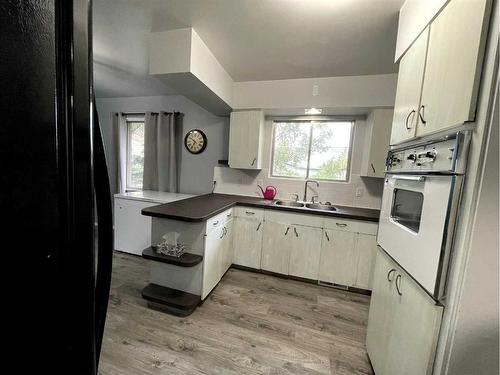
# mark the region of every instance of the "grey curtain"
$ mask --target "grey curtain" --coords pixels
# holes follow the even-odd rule
[[[126,137],[127,137],[126,120],[125,116],[120,113],[112,113],[113,129],[113,136],[114,140],[115,150],[116,169],[114,179],[115,177],[116,185],[115,192],[124,193],[126,189],[126,146],[127,142]]]
[[[157,114],[149,112],[145,114],[144,141],[144,159],[143,182],[143,190],[149,190],[173,192],[178,192],[178,153],[177,148],[179,144],[180,140],[178,136],[180,128],[180,115],[172,113],[164,112]]]

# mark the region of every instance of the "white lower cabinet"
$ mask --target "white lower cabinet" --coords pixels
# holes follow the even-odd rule
[[[376,375],[420,375],[431,374],[443,308],[437,305],[433,299],[386,255],[380,248],[377,252],[367,332],[367,350]]]
[[[207,221],[204,248],[203,271],[202,300],[206,297],[217,284],[221,278],[231,265],[233,261],[232,231],[233,225],[232,210],[228,210],[218,215],[213,219]]]
[[[289,240],[290,246],[289,275],[316,280],[318,279],[321,246],[322,228],[311,227],[298,225],[292,225],[289,235],[291,236]]]
[[[342,285],[349,286],[353,285],[355,280],[356,257],[355,252],[356,233],[352,232],[326,229],[325,228],[321,248],[321,257],[319,273],[319,280]]]
[[[222,225],[213,229],[206,234],[205,239],[203,266],[203,276],[202,299],[204,299],[217,284],[219,281],[221,276],[220,272],[221,268],[220,264],[221,252],[223,245],[223,238],[224,230]]]
[[[370,290],[372,289],[373,267],[374,256],[376,249],[376,235],[341,230],[325,229],[323,235],[321,247],[321,255],[319,273],[319,280],[326,282]]]
[[[220,279],[230,267],[233,262],[234,249],[233,248],[233,225],[234,221],[232,218],[223,225],[223,232],[222,243],[220,253]]]
[[[305,215],[242,207],[237,207],[234,211],[234,219],[231,211],[224,212],[207,221],[206,227],[202,298],[204,299],[217,284],[232,264],[303,278],[371,290],[373,274],[372,265],[376,248],[376,223],[342,219],[323,218],[319,216]]]
[[[370,290],[372,289],[373,277],[373,266],[377,249],[377,245],[376,236],[368,234],[358,233],[356,237],[355,253],[357,258],[356,261],[356,273],[354,286],[360,288]]]
[[[252,268],[260,269],[261,263],[263,229],[263,223],[262,219],[250,219],[243,217],[238,217],[234,223],[233,237],[234,257],[234,262],[235,264]]]
[[[262,247],[261,269],[287,275],[289,271],[290,247],[289,238],[291,238],[291,225],[281,223],[266,221],[264,227]]]

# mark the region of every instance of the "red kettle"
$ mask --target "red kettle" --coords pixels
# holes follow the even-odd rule
[[[259,185],[257,185],[260,189],[262,192],[264,199],[269,200],[273,200],[276,195],[277,191],[277,189],[273,186],[267,186],[265,189],[265,190]]]

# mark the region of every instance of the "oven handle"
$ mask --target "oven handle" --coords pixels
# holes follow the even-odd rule
[[[417,176],[399,175],[391,175],[391,178],[398,180],[403,180],[416,181],[420,182],[425,181],[425,176]]]

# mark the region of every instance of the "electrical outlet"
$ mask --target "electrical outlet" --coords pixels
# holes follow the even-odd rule
[[[363,196],[364,192],[364,189],[360,187],[358,187],[357,189],[356,187],[356,191],[355,194],[357,198],[358,196],[358,198]]]
[[[319,96],[319,85],[313,85],[312,90],[312,95],[315,96]]]

